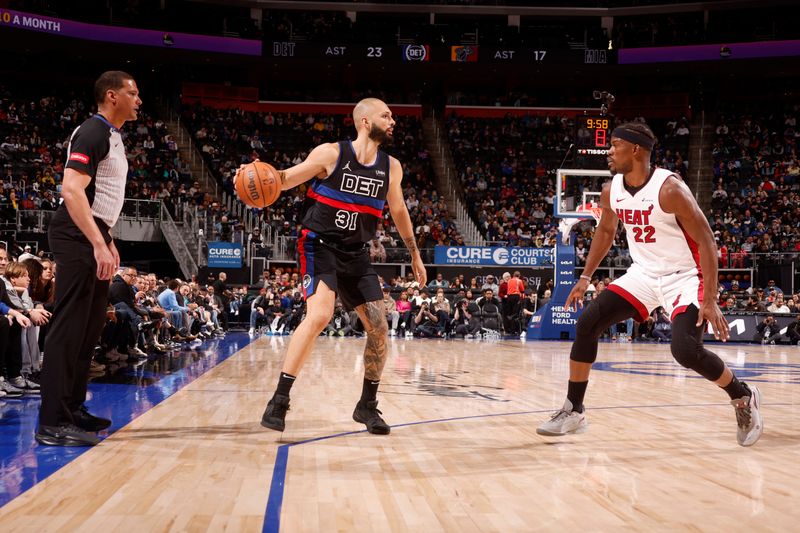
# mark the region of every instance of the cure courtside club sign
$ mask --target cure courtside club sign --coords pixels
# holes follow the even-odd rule
[[[549,266],[553,264],[553,248],[505,247],[455,246],[435,246],[435,263],[441,265],[481,265],[504,266]]]

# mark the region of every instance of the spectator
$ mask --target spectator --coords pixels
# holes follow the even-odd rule
[[[783,294],[778,294],[775,299],[771,305],[767,307],[767,311],[771,313],[790,313],[790,309],[785,303]]]
[[[386,262],[387,258],[386,250],[384,246],[377,237],[370,240],[369,251],[370,258],[373,263],[377,262],[382,263]]]
[[[10,385],[21,390],[26,394],[39,394],[40,390],[39,384],[31,377],[38,374],[40,370],[40,353],[38,343],[38,326],[47,324],[51,317],[51,313],[41,308],[35,308],[28,292],[30,277],[27,267],[20,262],[11,262],[6,266],[3,274],[0,278],[4,285],[2,303],[30,319],[31,326],[20,329],[16,328],[22,324],[11,325],[16,333],[8,337],[9,342],[14,342],[17,346],[7,348],[7,375]],[[17,369],[17,359],[21,367]]]
[[[491,290],[493,295],[499,293],[499,286],[495,283],[495,279],[493,275],[487,274],[484,279],[484,282],[480,289],[481,293],[485,293],[487,289]]]
[[[448,280],[444,279],[443,274],[441,273],[437,273],[436,277],[428,283],[428,287],[432,288],[449,288],[450,284]]]
[[[400,314],[397,308],[397,302],[391,297],[390,290],[387,286],[382,289],[383,293],[383,300],[387,321],[390,325],[389,336],[392,337],[396,336],[400,318]]]
[[[412,305],[408,298],[408,293],[404,291],[400,293],[399,298],[396,303],[396,309],[399,314],[399,318],[398,335],[403,334],[407,336],[413,333],[413,326],[411,321],[412,311]]]

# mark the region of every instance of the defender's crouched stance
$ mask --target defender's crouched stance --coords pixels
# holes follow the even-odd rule
[[[596,359],[599,336],[616,323],[635,317],[642,321],[658,306],[663,306],[673,320],[671,353],[681,365],[696,372],[725,390],[734,406],[737,420],[737,442],[743,446],[750,446],[760,438],[764,428],[760,410],[761,396],[759,390],[740,381],[717,355],[704,348],[702,338],[706,320],[710,323],[717,339],[728,339],[728,326],[716,303],[717,263],[715,241],[707,221],[688,188],[679,177],[664,169],[650,169],[650,153],[656,140],[649,128],[641,123],[630,123],[616,128],[612,135],[608,166],[615,174],[611,182],[604,186],[600,201],[603,211],[591,245],[584,272],[568,297],[566,306],[581,305],[592,274],[608,252],[615,236],[618,221],[622,220],[627,235],[633,264],[626,274],[614,282],[589,305],[578,321],[575,341],[570,354],[570,376],[565,406],[537,429],[537,433],[548,436],[558,436],[585,431],[587,425],[583,404],[591,366]]]

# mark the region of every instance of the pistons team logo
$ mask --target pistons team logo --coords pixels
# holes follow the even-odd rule
[[[310,275],[306,274],[303,278],[302,282],[303,286],[304,289],[308,289],[311,285],[312,279]]]

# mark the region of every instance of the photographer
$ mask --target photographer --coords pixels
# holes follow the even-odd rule
[[[430,305],[427,301],[423,301],[414,319],[415,326],[414,335],[421,338],[434,337],[442,337],[443,335],[439,328],[439,318],[431,309]]]
[[[324,335],[333,336],[338,336],[343,337],[347,335],[352,335],[353,329],[350,323],[350,316],[344,311],[342,302],[337,300],[335,306],[333,314],[329,323],[323,332]]]
[[[655,323],[652,332],[652,336],[659,342],[671,342],[671,322],[669,317],[663,307],[658,307],[655,312]]]
[[[472,338],[476,333],[480,331],[480,322],[476,314],[478,309],[475,303],[471,301],[468,296],[459,300],[456,305],[452,323],[454,328],[454,334],[463,336],[465,338]]]
[[[537,300],[538,296],[535,290],[531,289],[526,291],[528,298],[523,300],[520,313],[521,323],[521,329],[522,333],[526,333],[531,319],[537,311],[538,304]]]
[[[790,323],[787,327],[786,335],[791,345],[800,345],[800,315],[797,315],[794,321]]]
[[[756,327],[757,332],[754,337],[754,341],[763,344],[775,344],[777,340],[779,340],[781,336],[780,330],[773,315],[767,315]]]

